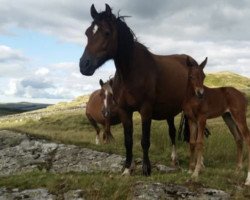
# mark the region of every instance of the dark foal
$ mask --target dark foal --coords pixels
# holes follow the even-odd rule
[[[100,144],[100,129],[97,124],[98,123],[102,125],[104,130],[103,135],[103,139],[104,143],[109,143],[112,139],[113,141],[113,137],[111,133],[110,128],[111,125],[115,125],[121,123],[121,122],[116,111],[116,105],[114,101],[113,100],[112,83],[112,79],[104,83],[101,79],[100,81],[101,89],[97,90],[92,93],[86,106],[86,115],[89,120],[91,124],[95,129],[96,131],[96,144]]]
[[[80,71],[83,75],[92,76],[101,65],[108,60],[113,59],[115,64],[116,70],[113,86],[114,98],[117,103],[119,115],[123,125],[124,131],[124,141],[126,149],[126,157],[124,174],[130,174],[133,157],[133,124],[132,120],[133,112],[138,111],[141,116],[142,133],[141,144],[143,151],[143,174],[147,176],[151,174],[151,166],[148,154],[150,145],[150,131],[152,119],[159,120],[167,120],[169,127],[169,133],[173,147],[172,160],[176,160],[175,147],[175,138],[176,132],[174,124],[174,117],[182,111],[182,103],[186,94],[188,69],[186,62],[187,55],[172,55],[166,56],[156,55],[152,53],[142,44],[137,41],[133,33],[124,21],[123,17],[120,16],[116,17],[112,12],[111,8],[106,3],[106,10],[102,12],[98,13],[93,4],[91,7],[91,15],[93,19],[91,26],[87,28],[86,33],[88,40],[84,53],[80,60]]]
[[[248,175],[245,184],[250,186],[250,133],[246,121],[247,101],[243,93],[232,87],[209,88],[204,85],[205,74],[204,74],[203,70],[207,62],[207,58],[199,65],[193,60],[187,58],[187,64],[189,67],[188,86],[186,98],[183,105],[184,113],[187,115],[190,129],[190,162],[189,169],[191,173],[193,170],[192,178],[198,178],[198,176],[202,167],[203,154],[204,132],[207,118],[209,119],[222,116],[230,131],[233,135],[237,145],[237,169],[241,169],[243,156],[242,157],[243,139],[246,143],[248,148]]]

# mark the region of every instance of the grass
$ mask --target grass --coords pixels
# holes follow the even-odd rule
[[[14,176],[1,177],[0,182],[0,187],[4,186],[8,188],[19,188],[23,189],[44,187],[49,189],[53,194],[60,194],[71,189],[83,189],[88,199],[129,199],[131,196],[131,189],[134,183],[138,181],[172,183],[186,185],[192,188],[199,186],[209,187],[217,189],[221,189],[231,194],[231,197],[237,199],[250,199],[250,191],[248,187],[244,187],[244,182],[247,172],[247,157],[246,150],[244,150],[244,163],[243,170],[238,174],[234,171],[236,164],[236,146],[232,136],[221,119],[208,120],[208,126],[212,134],[205,142],[204,162],[206,167],[200,176],[198,183],[189,182],[190,177],[187,173],[189,156],[188,145],[177,140],[177,152],[181,169],[177,172],[169,174],[162,174],[154,170],[151,177],[145,177],[141,176],[141,170],[135,172],[134,176],[123,178],[119,174],[97,173],[92,174],[76,173],[56,174],[38,171]],[[75,112],[60,111],[48,116],[43,117],[39,120],[27,119],[23,121],[3,121],[0,125],[0,129],[8,129],[21,132],[59,142],[67,144],[73,144],[101,151],[125,155],[123,130],[121,125],[112,127],[112,132],[115,138],[115,142],[111,144],[107,144],[95,145],[95,131],[90,125],[84,114],[83,110],[73,111]],[[151,145],[149,154],[152,164],[160,163],[158,164],[170,165],[170,157],[171,151],[170,140],[168,134],[168,128],[165,121],[153,121],[151,131]],[[135,158],[141,158],[142,154],[140,142],[141,134],[140,118],[137,112],[134,115],[134,145],[133,150]],[[51,110],[57,110],[65,107],[69,108],[80,105],[86,101],[87,97],[83,96],[72,102],[49,107],[44,111]],[[249,85],[243,90],[247,93],[248,103],[250,101],[249,78],[246,82],[241,82]],[[248,126],[250,123],[250,107],[248,107],[247,118]],[[177,128],[178,127],[180,118],[178,115],[175,122]],[[215,84],[223,84],[219,82]],[[239,191],[238,187],[242,187]]]
[[[125,199],[131,195],[131,186],[137,181],[143,181],[150,182],[154,181],[182,184],[186,184],[190,177],[187,173],[188,165],[188,144],[178,141],[177,143],[178,149],[177,151],[181,168],[178,172],[170,174],[161,174],[153,169],[152,177],[146,178],[141,175],[141,170],[135,172],[134,176],[121,180],[120,174],[107,174],[99,173],[90,175],[81,173],[55,174],[40,172],[33,172],[16,176],[2,177],[0,180],[0,186],[5,186],[11,188],[18,187],[22,189],[43,187],[47,188],[54,193],[61,193],[70,189],[83,189],[89,199]],[[42,117],[39,121],[31,119],[20,122],[6,122],[0,124],[0,129],[8,129],[26,133],[58,142],[77,145],[111,153],[125,155],[123,136],[123,131],[121,125],[112,127],[112,132],[115,138],[115,142],[111,144],[99,145],[94,145],[95,137],[95,132],[88,122],[83,111],[67,112],[60,111],[46,117]],[[250,195],[248,189],[243,186],[247,171],[247,162],[246,150],[244,153],[244,167],[242,172],[235,174],[234,171],[236,164],[236,147],[232,136],[227,129],[222,120],[216,119],[208,121],[208,125],[212,134],[206,141],[205,153],[204,154],[206,169],[201,175],[198,184],[203,186],[225,190],[237,198],[245,197]],[[170,165],[170,156],[171,152],[169,136],[168,137],[166,121],[153,121],[152,126],[151,138],[150,157],[152,164],[161,163],[159,164]],[[141,134],[140,119],[138,113],[134,113],[134,147],[133,149],[135,158],[141,158],[142,156],[140,141]],[[240,193],[235,190],[236,185],[244,187]],[[178,116],[175,123],[178,128],[179,118]],[[191,187],[196,187],[197,184],[187,184]],[[250,117],[247,121],[250,122]]]

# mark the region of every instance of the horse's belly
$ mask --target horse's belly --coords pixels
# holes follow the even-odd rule
[[[155,106],[154,105],[152,116],[153,119],[158,120],[163,120],[169,118],[167,117],[172,117],[177,115],[177,114],[181,112],[181,106],[179,105],[180,106],[172,105],[168,105],[164,104],[160,105],[159,104]]]

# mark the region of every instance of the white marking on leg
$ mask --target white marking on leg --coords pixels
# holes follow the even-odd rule
[[[172,161],[176,161],[177,156],[176,151],[175,145],[172,146],[172,150],[171,157]]]
[[[250,186],[250,172],[248,172],[247,178],[245,184],[245,185]]]
[[[130,169],[129,168],[125,168],[124,173],[123,171],[122,176],[129,176],[130,174]]]
[[[99,135],[98,137],[97,135],[95,141],[96,145],[99,145],[100,143]]]

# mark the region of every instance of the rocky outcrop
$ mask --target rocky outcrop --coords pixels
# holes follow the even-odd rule
[[[42,170],[59,173],[72,172],[83,172],[87,173],[98,172],[121,172],[123,167],[123,162],[124,158],[122,156],[100,152],[95,151],[90,149],[78,147],[74,145],[59,144],[40,139],[32,138],[28,136],[23,134],[15,133],[8,131],[0,131],[0,175],[3,176],[33,171],[35,169]]]
[[[55,200],[59,199],[72,200],[84,200],[84,192],[81,190],[71,190],[67,192],[60,195],[51,194],[47,189],[37,189],[25,190],[21,191],[18,189],[7,190],[6,188],[0,188],[0,200],[17,200],[21,199],[30,200]]]
[[[136,200],[140,199],[143,200],[154,200],[161,199],[172,200],[176,199],[201,200],[225,200],[230,199],[230,195],[224,192],[224,191],[206,188],[200,188],[195,191],[192,191],[186,187],[172,184],[152,183],[147,183],[139,182],[134,186],[133,195],[133,199]]]
[[[59,144],[42,139],[39,139],[26,135],[5,130],[0,132],[0,176],[6,176],[36,170],[41,170],[55,173],[76,172],[92,173],[97,172],[121,173],[123,167],[124,157],[119,155],[96,151],[86,148],[79,147],[74,145]],[[223,191],[204,188],[197,189],[197,191],[192,191],[188,189],[188,187],[170,184],[137,182],[135,185],[131,186],[132,195],[132,199],[206,199],[229,199],[229,195]],[[21,191],[18,189],[13,189],[9,190],[5,188],[0,188],[0,200],[32,199],[36,200],[61,199],[70,200],[76,199],[81,200],[87,198],[83,190],[71,190],[61,194],[51,194],[47,189],[41,188]],[[177,169],[158,164],[153,166],[153,169],[163,173],[171,173]],[[141,168],[141,159],[136,159],[135,162],[137,167]]]

